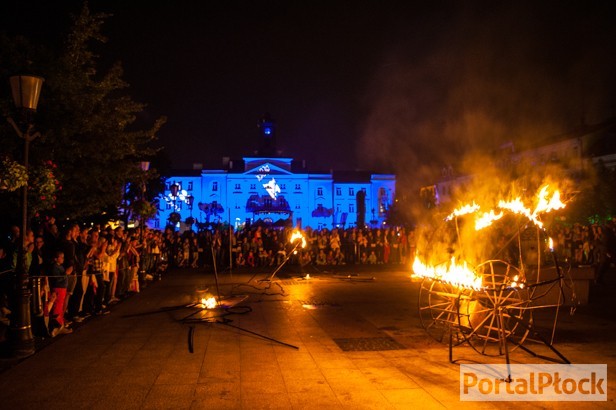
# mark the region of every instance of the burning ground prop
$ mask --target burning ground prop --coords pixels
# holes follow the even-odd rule
[[[509,365],[509,351],[518,347],[535,356],[548,360],[571,363],[552,346],[560,306],[564,303],[562,287],[572,284],[560,268],[551,240],[545,232],[542,216],[552,211],[564,208],[560,192],[545,185],[537,193],[531,205],[527,205],[522,197],[495,201],[496,207],[483,207],[474,202],[460,207],[449,214],[442,223],[419,243],[413,265],[413,278],[422,279],[419,297],[419,314],[423,326],[431,337],[440,342],[449,344],[449,359],[453,362],[453,346],[466,343],[481,355],[494,356],[504,355]],[[551,341],[543,337],[533,327],[532,310],[555,307]],[[559,359],[538,355],[523,345],[529,334],[543,342]],[[554,287],[560,287],[559,298],[556,304],[542,304],[541,299]],[[547,269],[544,254],[550,254],[554,269]]]
[[[182,305],[165,307],[158,310],[131,315],[123,316],[128,317],[140,316],[182,310],[192,310],[192,312],[179,320],[180,323],[189,325],[188,332],[188,348],[190,353],[194,353],[194,342],[195,324],[217,324],[227,326],[258,337],[298,350],[298,347],[264,335],[255,332],[248,329],[231,324],[232,320],[225,317],[231,314],[242,314],[252,312],[251,306],[243,306],[238,304],[248,299],[248,295],[241,295],[226,297],[221,297],[218,279],[218,275],[216,263],[214,263],[215,282],[216,286],[215,291],[217,295],[212,295],[208,290],[198,291],[194,302]],[[298,232],[294,232],[291,238],[290,242],[294,247],[288,256],[272,274],[268,279],[263,279],[268,283],[267,290],[271,286],[272,280],[276,274],[289,259],[293,252],[296,252],[299,246],[305,247],[306,243],[305,238]]]

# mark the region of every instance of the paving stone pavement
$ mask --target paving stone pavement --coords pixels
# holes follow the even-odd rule
[[[458,363],[449,363],[449,348],[429,338],[421,327],[417,311],[419,284],[410,280],[409,273],[401,270],[367,272],[353,276],[314,272],[309,279],[282,273],[271,282],[263,281],[268,275],[253,276],[251,272],[222,272],[216,281],[212,272],[192,270],[175,270],[136,295],[115,306],[110,315],[91,319],[68,335],[59,336],[34,355],[11,366],[0,374],[0,408],[13,409],[273,409],[458,409],[511,408],[512,402],[461,402],[459,394],[459,363],[504,363],[504,357],[483,357],[467,346],[454,347],[453,354]],[[591,305],[579,308],[575,315],[561,315],[555,347],[574,363],[608,363],[608,380],[616,380],[616,317],[612,295],[616,290],[616,284],[608,284],[591,295]],[[186,306],[219,293],[233,308],[208,311]],[[608,402],[575,403],[576,408],[614,408],[615,384],[608,385]],[[527,408],[569,408],[570,402],[519,402],[515,406]],[[517,349],[511,353],[511,363],[549,363]],[[527,342],[528,346],[543,354],[551,353],[541,345]]]

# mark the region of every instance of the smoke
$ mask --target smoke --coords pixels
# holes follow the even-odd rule
[[[394,28],[398,41],[388,48],[366,94],[366,113],[358,150],[359,157],[374,168],[387,167],[398,175],[398,188],[416,192],[419,186],[433,183],[443,166],[452,165],[458,173],[463,166],[476,173],[485,161],[477,162],[477,155],[491,155],[503,142],[514,141],[516,152],[552,137],[572,131],[582,123],[596,123],[614,115],[614,54],[610,44],[614,31],[609,12],[609,2],[576,3],[572,5],[548,2],[525,3],[521,2],[488,2],[481,5],[452,5],[449,11],[429,16],[421,24]]]

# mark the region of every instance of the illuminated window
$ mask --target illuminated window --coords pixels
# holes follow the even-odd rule
[[[217,181],[213,181],[212,184],[212,191],[218,191],[218,183]]]
[[[189,181],[187,186],[187,190],[190,191],[194,190],[193,189],[193,182],[191,181]]]
[[[342,189],[339,187],[337,187],[336,190],[336,194],[337,196],[341,196],[342,194]]]
[[[321,187],[317,188],[317,194],[318,196],[322,196],[323,194],[323,189],[324,188]]]
[[[354,188],[349,188],[349,196],[355,196]]]

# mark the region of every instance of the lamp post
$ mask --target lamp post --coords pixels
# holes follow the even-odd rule
[[[172,196],[173,200],[173,213],[177,212],[176,203],[179,190],[180,186],[175,181],[170,187],[170,192]],[[174,232],[175,230],[175,223],[174,225]]]
[[[147,172],[149,171],[150,165],[150,161],[141,161],[140,166],[142,173],[141,195],[140,199],[143,206],[143,201],[145,201],[146,185]],[[144,215],[141,215],[140,227],[141,229],[141,236],[143,240],[145,233],[145,225],[146,219]]]
[[[189,207],[190,212],[190,216],[192,219],[192,213],[194,200],[194,196],[193,195],[189,195],[187,196],[186,197],[186,201]]]
[[[190,211],[190,215],[189,219],[186,220],[191,222],[187,224],[190,226],[190,230],[192,230],[194,222],[194,220],[192,216],[193,214],[193,210],[194,196],[190,194],[188,195],[187,195],[185,199]]]
[[[28,206],[27,202],[28,188],[28,182],[22,188],[21,219],[21,241],[19,245],[15,279],[15,302],[16,314],[11,320],[9,338],[11,350],[14,356],[25,357],[34,354],[35,348],[31,324],[30,300],[31,294],[26,266],[26,233],[28,222]],[[22,114],[25,127],[25,132],[9,117],[8,120],[20,138],[24,139],[24,149],[23,164],[27,172],[29,167],[29,148],[30,142],[39,136],[39,132],[33,132],[33,124],[29,123],[30,117],[36,110],[44,78],[34,76],[18,75],[10,77],[10,85],[15,106]]]
[[[174,205],[173,210],[175,213],[176,209],[176,204],[177,198],[179,191],[179,186],[178,184],[174,182],[170,187],[170,192],[173,198],[173,205]]]

